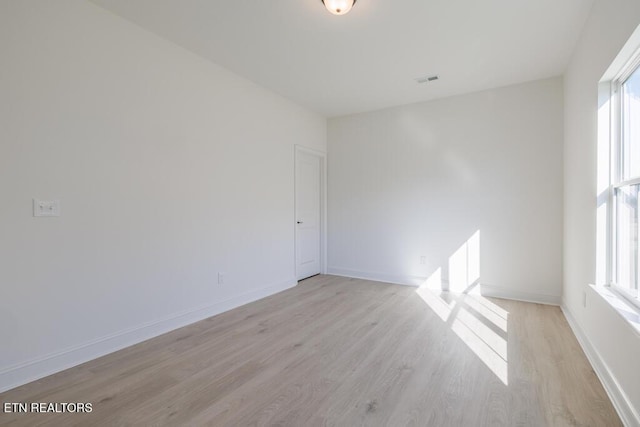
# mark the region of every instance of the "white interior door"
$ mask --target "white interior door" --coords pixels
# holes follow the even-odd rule
[[[295,208],[296,230],[296,267],[297,279],[300,280],[321,273],[321,207],[322,166],[321,157],[308,153],[296,150],[295,181]]]

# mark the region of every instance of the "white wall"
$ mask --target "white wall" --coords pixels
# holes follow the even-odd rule
[[[440,268],[443,279],[452,279],[457,250],[476,232],[480,231],[480,281],[488,290],[505,296],[550,302],[560,302],[562,273],[562,181],[563,91],[561,77],[493,90],[329,120],[328,128],[329,168],[329,268],[336,273],[413,284],[418,284]],[[426,256],[426,264],[420,264],[420,256]]]
[[[638,362],[640,358],[640,336],[597,294],[587,285],[596,282],[596,165],[598,82],[632,33],[640,23],[640,3],[636,0],[596,0],[565,77],[565,166],[564,273],[563,304],[594,351],[592,355],[601,366],[600,375],[618,397],[616,404],[628,421],[634,418],[633,424],[640,425],[640,371]],[[583,292],[586,292],[587,304],[583,307]]]
[[[294,143],[326,150],[326,120],[288,101],[82,0],[0,0],[0,279],[0,390],[7,388],[295,284],[294,263],[293,173]],[[31,198],[61,199],[61,218],[32,218]],[[217,272],[226,273],[226,284],[217,285]]]

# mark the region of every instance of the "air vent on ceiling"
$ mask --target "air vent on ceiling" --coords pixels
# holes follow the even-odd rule
[[[414,80],[418,83],[421,84],[433,82],[439,80],[439,76],[438,75],[434,75],[432,76],[428,76],[417,78]]]

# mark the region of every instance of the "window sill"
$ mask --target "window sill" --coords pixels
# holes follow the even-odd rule
[[[590,285],[592,289],[604,299],[635,331],[636,333],[640,335],[640,309],[628,301],[609,286],[597,285]]]

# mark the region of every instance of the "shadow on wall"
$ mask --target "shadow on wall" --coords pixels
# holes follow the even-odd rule
[[[496,376],[503,384],[508,385],[508,367],[507,338],[508,312],[482,296],[480,292],[480,231],[478,230],[451,255],[446,266],[439,268],[415,291],[422,299],[451,329]],[[448,275],[448,282],[443,279],[443,267]]]

